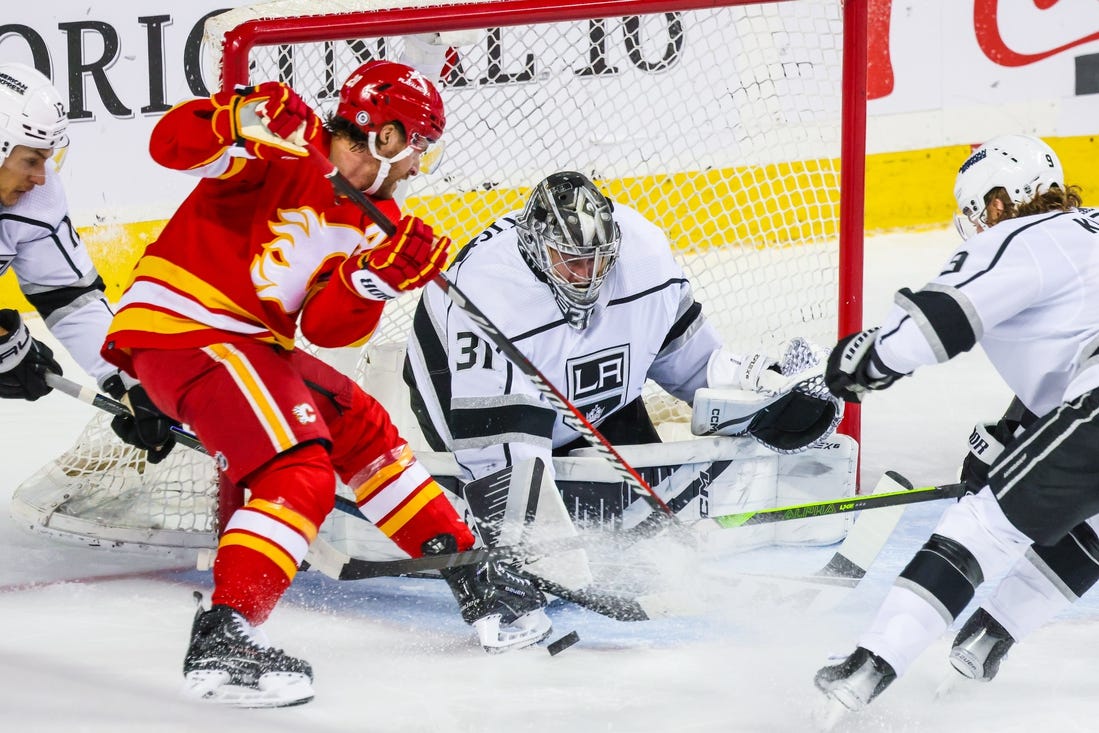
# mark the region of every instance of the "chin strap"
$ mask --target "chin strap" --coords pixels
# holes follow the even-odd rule
[[[370,153],[375,159],[379,161],[379,168],[375,178],[371,186],[363,191],[366,195],[373,195],[378,191],[388,175],[390,169],[393,164],[406,158],[411,154],[413,150],[411,146],[407,146],[399,153],[391,157],[385,157],[380,154],[377,145],[377,132],[370,132],[368,135],[368,144]]]

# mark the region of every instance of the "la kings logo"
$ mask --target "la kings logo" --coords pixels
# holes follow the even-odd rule
[[[586,419],[595,423],[624,404],[628,385],[629,365],[629,344],[604,349],[596,353],[570,359],[566,363],[569,400],[584,414]]]

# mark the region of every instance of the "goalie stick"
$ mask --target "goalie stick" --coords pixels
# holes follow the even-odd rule
[[[634,468],[627,463],[604,436],[585,417],[503,333],[446,275],[440,272],[431,281],[445,293],[458,308],[480,327],[484,334],[503,355],[525,374],[554,407],[568,426],[583,435],[596,450],[609,462],[628,485],[654,507],[663,512],[667,520],[674,523],[676,519],[674,512],[653,490]],[[316,163],[325,177],[329,179],[337,192],[347,197],[390,237],[395,233],[396,227],[372,201],[345,178],[328,158],[310,142],[303,139],[298,141]]]

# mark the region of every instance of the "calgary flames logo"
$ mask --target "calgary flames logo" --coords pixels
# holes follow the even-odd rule
[[[266,244],[262,252],[254,260],[251,269],[251,278],[259,297],[264,300],[277,302],[285,313],[292,314],[301,309],[310,281],[327,258],[335,254],[347,254],[363,243],[364,233],[353,226],[328,223],[324,215],[307,207],[299,209],[287,209],[278,211],[278,220],[271,223],[270,228],[275,237]]]

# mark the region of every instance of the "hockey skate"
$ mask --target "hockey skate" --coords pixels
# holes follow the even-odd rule
[[[958,673],[967,678],[983,682],[991,681],[998,672],[999,666],[1015,642],[1009,632],[986,611],[982,608],[978,608],[962,627],[954,641],[949,656],[950,663]]]
[[[193,625],[190,644],[184,662],[184,695],[200,700],[242,707],[281,707],[302,704],[313,700],[312,671],[309,664],[270,646],[263,632],[252,626],[243,617],[228,606],[216,605],[209,610],[198,609]]]
[[[548,637],[552,629],[551,621],[544,611],[546,600],[541,591],[514,567],[505,562],[498,561],[485,564],[447,568],[440,571],[453,592],[464,620],[475,628],[483,648],[491,654],[532,646]],[[442,535],[424,543],[425,554],[443,554],[456,551],[452,535]]]
[[[865,707],[896,679],[896,673],[889,663],[862,647],[857,647],[855,651],[840,663],[820,669],[815,676],[814,683],[829,699],[838,703],[850,711],[859,711]]]

